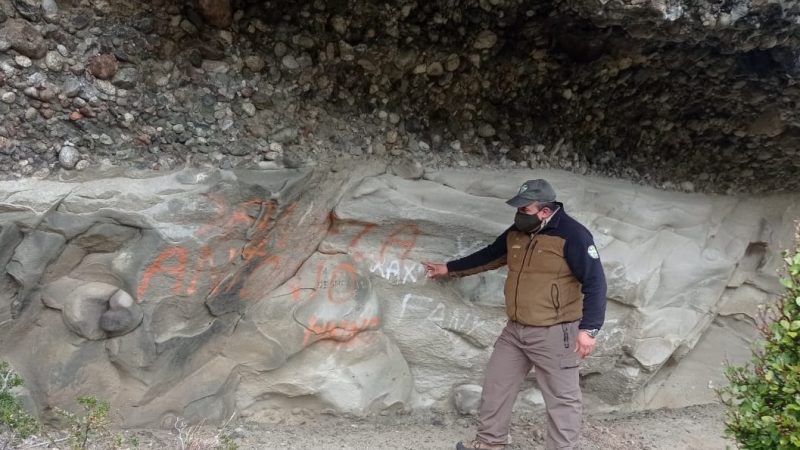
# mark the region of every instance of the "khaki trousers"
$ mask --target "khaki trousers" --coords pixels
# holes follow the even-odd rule
[[[545,401],[548,424],[545,445],[547,450],[566,449],[573,450],[578,448],[582,409],[578,364],[579,356],[574,352],[579,321],[545,327],[525,326],[510,320],[496,342],[492,355],[487,366],[479,411],[478,438],[488,444],[507,444],[512,409],[521,385],[531,368],[535,368],[536,379]]]

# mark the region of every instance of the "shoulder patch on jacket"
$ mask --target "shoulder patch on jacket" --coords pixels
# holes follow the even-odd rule
[[[587,252],[591,258],[596,259],[600,258],[599,257],[599,254],[595,246],[596,245],[590,245],[587,250]]]

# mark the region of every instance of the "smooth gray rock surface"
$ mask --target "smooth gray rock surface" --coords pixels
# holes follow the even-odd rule
[[[671,407],[715,400],[709,387],[719,384],[722,360],[745,361],[758,304],[771,302],[780,290],[776,281],[780,250],[790,245],[793,219],[800,215],[797,195],[732,197],[669,193],[609,179],[581,177],[560,171],[426,170],[423,179],[414,180],[388,174],[385,165],[349,167],[270,171],[184,170],[158,176],[133,173],[97,178],[83,174],[64,181],[27,179],[0,183],[0,261],[4,263],[0,296],[0,358],[11,361],[37,390],[30,392],[40,409],[66,404],[92,381],[93,392],[120,408],[127,426],[172,425],[178,416],[194,421],[224,421],[234,412],[255,420],[272,421],[288,410],[363,415],[392,410],[451,408],[472,415],[492,345],[506,321],[502,296],[504,269],[459,280],[427,280],[420,262],[456,259],[484,247],[513,222],[513,210],[504,203],[526,179],[545,177],[552,182],[566,210],[592,230],[609,280],[609,312],[594,355],[582,363],[587,409]],[[543,405],[533,374],[528,375],[515,408],[534,411]]]

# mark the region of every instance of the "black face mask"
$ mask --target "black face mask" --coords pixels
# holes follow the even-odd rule
[[[514,223],[518,230],[527,233],[531,233],[537,231],[541,225],[542,221],[536,214],[532,215],[522,214],[524,213],[517,212],[515,216]]]

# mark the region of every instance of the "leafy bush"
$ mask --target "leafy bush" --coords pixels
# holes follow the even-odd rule
[[[752,363],[743,367],[727,367],[725,373],[730,385],[719,391],[722,401],[727,407],[725,433],[734,438],[741,448],[755,450],[771,450],[800,449],[800,223],[798,223],[795,252],[784,252],[784,258],[787,268],[787,276],[780,281],[786,290],[776,307],[765,311],[760,328],[764,341],[763,349],[753,351]]]
[[[10,433],[12,443],[28,437],[35,433],[39,430],[39,423],[37,419],[26,412],[20,400],[12,392],[12,388],[22,385],[23,381],[21,377],[9,368],[8,362],[0,361],[0,432],[4,431]]]
[[[87,396],[77,398],[78,404],[82,406],[84,410],[84,415],[77,415],[67,411],[57,408],[56,412],[67,420],[69,427],[69,442],[71,450],[84,450],[88,448],[88,444],[93,441],[113,441],[115,449],[117,440],[109,431],[109,414],[110,406],[107,401],[99,400],[94,397]]]
[[[13,388],[22,385],[23,379],[13,371],[5,361],[0,361],[0,450],[11,448],[18,448],[17,444],[23,444],[28,448],[48,447],[57,450],[122,449],[135,449],[139,447],[138,437],[111,432],[110,403],[91,396],[79,397],[77,401],[84,411],[76,414],[56,407],[54,411],[63,419],[58,427],[50,428],[42,426],[37,418],[27,413],[18,397],[12,392]],[[176,420],[175,428],[178,433],[179,449],[192,450],[237,450],[238,446],[227,427],[235,415],[234,413],[216,434],[210,430],[202,429],[201,425],[189,426],[180,418]],[[42,433],[38,438],[34,434]]]

